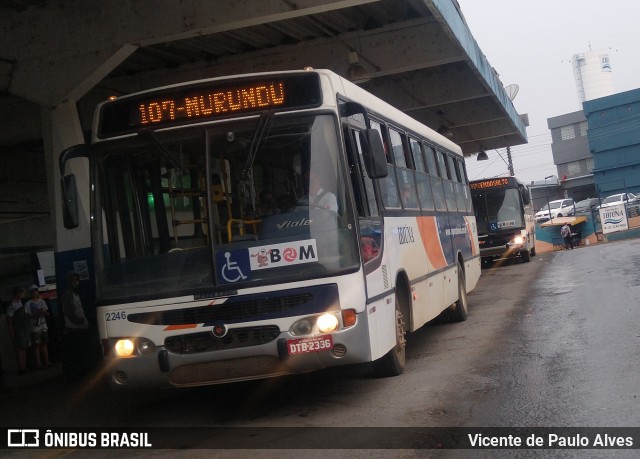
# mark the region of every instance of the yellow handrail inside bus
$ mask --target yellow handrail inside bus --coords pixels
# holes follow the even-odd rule
[[[245,234],[245,225],[252,225],[253,231],[257,236],[258,229],[257,231],[258,225],[263,221],[260,219],[234,219],[232,218],[227,220],[227,225],[228,239],[229,243],[232,239],[233,233],[233,225],[237,224],[240,236]]]

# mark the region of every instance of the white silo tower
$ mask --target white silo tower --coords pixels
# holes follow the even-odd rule
[[[603,50],[599,51],[591,51],[584,53],[574,54],[572,62],[578,95],[580,103],[585,101],[607,96],[614,94],[613,82],[611,65],[608,52]]]

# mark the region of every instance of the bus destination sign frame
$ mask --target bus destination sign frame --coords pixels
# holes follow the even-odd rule
[[[322,93],[318,73],[308,73],[274,75],[210,81],[193,85],[175,87],[130,97],[123,97],[106,103],[101,107],[97,134],[100,139],[129,134],[149,129],[188,124],[261,112],[266,110],[273,111],[314,108],[322,105]]]

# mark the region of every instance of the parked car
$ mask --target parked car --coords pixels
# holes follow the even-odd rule
[[[639,198],[632,193],[620,193],[616,194],[606,197],[608,198],[603,199],[600,208],[603,208],[620,204],[625,204],[634,203],[638,202]]]
[[[536,222],[541,222],[549,220],[553,218],[565,216],[570,216],[575,214],[574,206],[575,206],[573,199],[562,199],[552,201],[542,207],[534,216]],[[550,207],[551,211],[548,211]]]
[[[582,200],[575,204],[575,214],[582,213],[590,212],[597,209],[600,204],[599,198],[588,198],[583,200]]]

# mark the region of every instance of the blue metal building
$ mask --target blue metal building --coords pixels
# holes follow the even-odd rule
[[[594,159],[594,166],[593,173],[597,190],[601,197],[629,191],[635,193],[640,192],[640,88],[584,102],[583,109],[588,125],[588,144]]]

